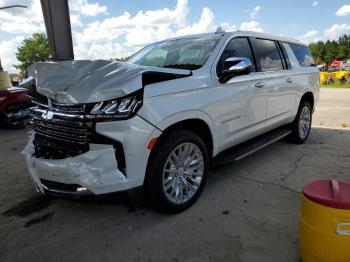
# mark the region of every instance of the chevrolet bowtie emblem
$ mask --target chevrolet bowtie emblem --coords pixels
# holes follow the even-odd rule
[[[53,117],[53,112],[51,111],[52,109],[52,103],[50,98],[48,98],[48,109],[42,114],[42,118],[46,120],[51,120]]]
[[[48,110],[46,111],[42,114],[42,118],[46,120],[51,120],[53,117],[53,112]]]

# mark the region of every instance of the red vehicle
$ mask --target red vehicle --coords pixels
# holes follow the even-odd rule
[[[5,123],[9,126],[13,128],[22,128],[25,126],[24,121],[29,118],[30,114],[31,99],[28,95],[28,89],[23,88],[19,87],[11,87],[6,90],[0,92],[0,116],[1,122]]]

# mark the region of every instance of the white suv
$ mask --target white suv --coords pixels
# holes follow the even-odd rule
[[[210,168],[241,158],[287,135],[296,143],[304,143],[310,132],[312,116],[319,94],[319,72],[307,47],[298,41],[286,38],[257,33],[237,31],[229,33],[218,31],[217,33],[189,36],[162,41],[147,46],[124,62],[97,60],[47,62],[35,64],[34,73],[38,93],[32,98],[37,105],[33,110],[33,129],[28,143],[24,151],[29,172],[39,192],[62,195],[104,194],[143,186],[147,196],[153,204],[168,212],[179,212],[191,206],[198,198],[204,186]]]

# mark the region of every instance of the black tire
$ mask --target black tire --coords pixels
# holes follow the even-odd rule
[[[307,101],[303,100],[300,104],[298,110],[298,112],[294,121],[292,125],[292,132],[289,137],[291,142],[298,144],[303,144],[307,139],[310,133],[312,121],[312,109],[313,111],[311,104]],[[304,133],[299,131],[302,124],[301,121],[301,115],[303,111],[304,110],[308,110],[310,113],[310,117],[309,122],[310,122],[308,130]]]
[[[192,132],[187,130],[174,130],[169,133],[164,135],[160,138],[152,152],[149,162],[146,175],[145,188],[146,198],[151,205],[162,212],[171,213],[178,213],[184,211],[195,203],[202,191],[206,182],[209,168],[209,158],[207,148],[203,141],[199,136]],[[191,143],[197,146],[202,154],[203,158],[203,176],[200,185],[197,190],[190,199],[183,203],[174,203],[169,200],[165,192],[163,185],[163,170],[166,164],[168,158],[175,148],[184,143]]]
[[[25,122],[25,120],[15,121],[14,121],[8,117],[8,112],[18,110],[22,107],[21,106],[16,104],[14,105],[10,105],[3,114],[2,118],[4,122],[9,128],[16,129],[23,129],[26,127]]]
[[[4,117],[4,121],[7,126],[8,127],[12,129],[25,129],[26,127],[25,122],[23,121],[19,121],[13,122],[6,117]]]

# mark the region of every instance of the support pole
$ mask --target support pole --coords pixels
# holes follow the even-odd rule
[[[48,38],[50,48],[53,60],[70,60],[74,59],[73,45],[72,40],[71,28],[69,12],[68,0],[41,0],[41,4]]]

